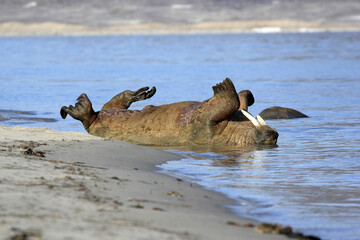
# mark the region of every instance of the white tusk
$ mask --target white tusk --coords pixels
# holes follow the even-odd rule
[[[257,115],[257,119],[260,124],[260,125],[265,126],[267,125],[263,118],[259,115]]]
[[[260,126],[259,122],[249,113],[244,110],[241,110],[242,113],[253,123],[256,127]]]

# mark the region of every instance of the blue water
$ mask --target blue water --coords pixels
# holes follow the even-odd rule
[[[175,174],[214,190],[219,191],[238,201],[239,205],[230,207],[238,214],[260,221],[276,222],[291,226],[296,230],[319,236],[325,239],[360,239],[360,33],[312,33],[308,34],[257,34],[142,36],[94,37],[26,37],[0,38],[0,125],[38,126],[61,130],[84,131],[80,122],[70,119],[60,120],[59,109],[64,105],[74,104],[77,97],[84,92],[88,94],[95,110],[99,110],[104,103],[123,90],[135,90],[144,86],[157,86],[157,94],[149,100],[136,103],[131,108],[138,109],[150,104],[156,105],[185,100],[204,100],[212,96],[211,86],[230,76],[238,90],[251,89],[257,101],[249,110],[255,115],[265,108],[277,105],[298,109],[311,117],[305,119],[268,121],[269,125],[277,129],[280,135],[277,148],[240,148],[233,151],[217,149],[169,149],[183,154],[184,160],[171,161],[161,166],[164,172]]]

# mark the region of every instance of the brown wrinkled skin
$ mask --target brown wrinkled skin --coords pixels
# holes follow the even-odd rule
[[[255,127],[252,123],[242,116],[242,113],[238,111],[240,104],[239,98],[230,79],[227,79],[213,87],[214,91],[214,96],[208,100],[203,102],[187,101],[158,106],[147,106],[142,111],[112,108],[104,108],[95,114],[96,116],[87,129],[90,134],[111,139],[117,139],[144,145],[171,146],[176,146],[192,144],[201,145],[207,144],[220,146],[223,145],[239,146],[250,145],[275,145],[277,141],[278,133],[273,129],[267,126]],[[107,104],[113,106],[113,103]]]

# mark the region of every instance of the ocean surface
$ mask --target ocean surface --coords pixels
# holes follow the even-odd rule
[[[144,86],[157,86],[157,93],[151,99],[133,104],[132,109],[140,109],[149,104],[157,105],[186,100],[205,100],[212,96],[212,86],[228,77],[232,79],[238,91],[249,88],[253,93],[257,101],[249,110],[254,116],[267,107],[278,106],[294,108],[310,116],[310,118],[287,120],[272,120],[266,122],[280,133],[278,146],[273,148],[247,147],[224,151],[207,148],[196,149],[174,148],[168,150],[183,154],[184,160],[171,161],[161,166],[163,172],[195,182],[209,189],[222,192],[239,203],[229,207],[242,216],[264,222],[270,222],[293,226],[294,230],[328,239],[360,240],[360,33],[295,33],[290,34],[171,35],[78,37],[0,37],[0,124],[10,126],[48,127],[59,130],[84,131],[81,123],[70,118],[62,120],[59,114],[60,106],[73,104],[81,93],[87,93],[95,110],[100,110],[103,104],[123,90],[135,90]]]

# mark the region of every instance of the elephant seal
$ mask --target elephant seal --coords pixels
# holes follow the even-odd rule
[[[75,106],[63,106],[59,112],[64,120],[67,114],[82,122],[84,127],[90,134],[106,138],[122,140],[143,145],[166,146],[199,145],[234,146],[255,145],[276,145],[278,134],[276,130],[270,127],[258,116],[258,121],[246,111],[249,104],[254,102],[251,92],[242,92],[238,95],[231,80],[227,78],[222,82],[213,87],[214,95],[209,99],[202,102],[192,101],[180,102],[157,106],[147,106],[141,110],[127,110],[131,103],[136,101],[148,99],[154,95],[156,91],[155,86],[149,91],[147,86],[134,92],[127,90],[117,95],[104,105],[100,112],[95,112],[89,99],[86,94],[80,95]],[[235,114],[239,116],[233,118]]]
[[[284,119],[303,118],[308,118],[308,116],[296,110],[289,108],[287,108],[276,106],[269,108],[263,110],[259,115],[264,119]]]

